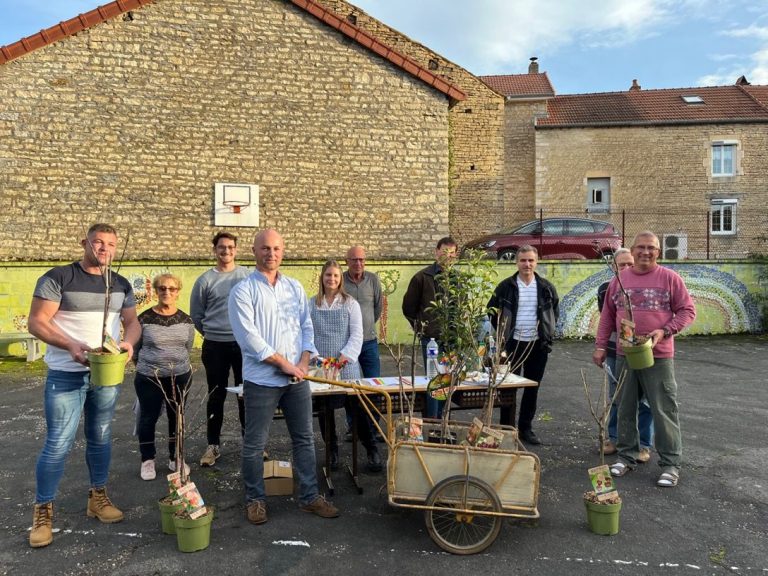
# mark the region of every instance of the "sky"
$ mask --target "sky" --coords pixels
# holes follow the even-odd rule
[[[721,85],[732,84],[743,74],[752,84],[768,84],[768,0],[471,0],[358,0],[351,3],[476,75],[518,74],[527,72],[530,56],[538,57],[541,72],[547,72],[557,94],[623,91],[629,89],[634,78],[645,89]],[[8,44],[103,4],[108,0],[0,0],[0,46]]]

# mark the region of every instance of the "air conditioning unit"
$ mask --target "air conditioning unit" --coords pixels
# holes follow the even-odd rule
[[[688,239],[686,234],[665,234],[663,237],[663,242],[662,259],[667,260],[678,260],[687,258],[688,250]]]

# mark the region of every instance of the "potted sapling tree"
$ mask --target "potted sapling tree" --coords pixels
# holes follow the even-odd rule
[[[104,285],[104,304],[103,309],[101,346],[87,353],[91,373],[90,378],[93,385],[100,386],[114,386],[123,383],[125,369],[128,359],[128,353],[120,348],[118,343],[110,333],[110,321],[114,322],[113,315],[118,313],[110,311],[110,307],[113,287],[113,279],[116,273],[112,269],[113,263],[109,253],[106,260],[103,264],[96,258]],[[96,250],[90,239],[86,233],[86,241],[91,252],[96,255]],[[121,262],[128,245],[129,236],[127,236],[121,257]]]
[[[587,513],[588,524],[593,533],[603,535],[612,535],[619,532],[619,518],[622,502],[610,472],[609,466],[605,464],[605,455],[604,451],[611,406],[619,394],[624,380],[624,374],[619,378],[613,395],[609,394],[609,379],[616,378],[606,366],[602,384],[598,386],[592,386],[588,383],[584,369],[581,372],[582,382],[590,413],[597,426],[600,461],[600,465],[587,470],[593,490],[585,492],[583,498]]]

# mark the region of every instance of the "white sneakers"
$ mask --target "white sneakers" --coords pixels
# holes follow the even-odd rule
[[[140,475],[143,480],[148,481],[156,479],[155,459],[143,461],[141,465]]]
[[[168,465],[168,467],[171,472],[175,472],[176,470],[176,464],[174,460],[169,460]],[[186,475],[189,475],[190,471],[190,467],[184,461],[184,470]]]
[[[141,480],[149,481],[154,480],[156,476],[155,460],[152,459],[142,462],[140,472]],[[174,460],[168,460],[168,467],[171,472],[176,472],[176,464]],[[190,471],[190,467],[184,462],[185,475],[189,475]]]

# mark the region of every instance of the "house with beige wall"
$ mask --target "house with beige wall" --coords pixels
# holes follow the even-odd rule
[[[539,215],[570,215],[613,220],[628,242],[638,231],[650,228],[660,235],[667,258],[738,258],[768,252],[765,235],[768,218],[768,86],[752,86],[743,77],[730,86],[645,90],[635,81],[627,92],[557,95],[537,68],[524,75],[481,77],[484,81],[506,96],[505,140],[516,144],[505,149],[506,222],[511,226]]]

